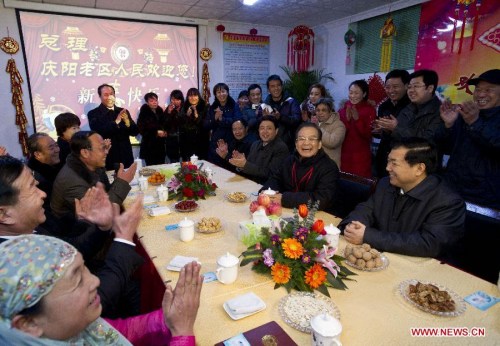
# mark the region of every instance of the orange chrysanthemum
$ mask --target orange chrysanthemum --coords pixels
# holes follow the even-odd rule
[[[326,280],[327,273],[322,267],[320,264],[316,263],[310,269],[306,271],[305,276],[305,281],[311,288],[315,289],[322,285]]]
[[[299,257],[303,255],[304,250],[302,245],[300,242],[293,238],[288,238],[283,241],[282,246],[284,253],[285,256],[292,259],[296,259],[301,258]]]
[[[285,284],[290,280],[291,276],[291,272],[290,268],[286,265],[278,263],[275,263],[271,268],[271,274],[274,282],[278,284]]]

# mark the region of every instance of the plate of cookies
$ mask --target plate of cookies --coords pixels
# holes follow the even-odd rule
[[[203,217],[197,224],[197,232],[206,234],[210,234],[220,232],[223,228],[222,223],[220,219],[216,217]]]
[[[364,271],[379,271],[383,270],[387,268],[389,264],[389,260],[384,254],[373,248],[369,244],[363,243],[365,244],[359,245],[348,244],[344,251],[345,263],[354,268]]]

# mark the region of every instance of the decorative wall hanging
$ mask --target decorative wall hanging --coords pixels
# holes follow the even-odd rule
[[[257,35],[258,32],[257,29],[253,28],[249,31],[250,35],[254,36]]]
[[[380,32],[380,37],[382,40],[381,58],[380,67],[380,71],[386,72],[390,70],[391,59],[392,51],[392,44],[393,38],[396,34],[396,28],[394,24],[392,16],[389,13],[389,17],[385,21],[383,26]]]
[[[350,29],[345,33],[344,38],[344,40],[347,46],[346,58],[345,63],[346,65],[350,65],[351,61],[351,54],[350,49],[351,51],[351,47],[356,41],[356,34]]]
[[[216,26],[216,31],[219,32],[220,35],[220,39],[222,39],[222,35],[225,30],[225,26],[221,24],[220,24]]]
[[[204,62],[202,70],[202,96],[204,100],[208,103],[211,96],[209,85],[210,79],[207,61],[211,59],[212,55],[212,51],[209,48],[205,47],[200,50],[200,57]]]
[[[368,82],[370,99],[374,101],[377,107],[387,98],[387,95],[385,89],[385,84],[382,78],[376,73],[372,74],[374,75],[368,78]]]
[[[474,49],[474,44],[479,16],[481,4],[481,0],[453,0],[456,1],[453,22],[453,27],[451,47],[451,52],[455,51],[454,50],[456,34],[456,30],[459,22],[461,22],[461,30],[459,38],[459,43],[458,54],[462,53],[463,40],[465,35],[465,31],[466,27],[470,22],[472,18],[468,16],[469,14],[469,9],[471,4],[476,3],[476,9],[474,17],[471,39],[470,50]],[[461,16],[462,6],[463,8],[463,16]]]
[[[6,72],[10,74],[12,98],[12,103],[16,110],[16,125],[19,126],[20,130],[18,135],[24,157],[28,155],[27,138],[28,138],[26,129],[27,121],[24,110],[24,106],[22,98],[23,94],[22,87],[23,80],[18,70],[14,59],[10,58],[7,63]],[[11,55],[17,53],[19,49],[19,44],[8,34],[8,36],[1,39],[0,42],[0,48],[6,53]]]
[[[314,31],[306,26],[300,25],[291,30],[288,36],[288,48],[287,61],[288,65],[298,72],[305,71],[314,64]]]

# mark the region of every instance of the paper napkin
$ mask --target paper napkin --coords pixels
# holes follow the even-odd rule
[[[235,314],[246,314],[258,311],[263,309],[266,307],[265,302],[252,292],[249,293],[244,294],[227,301],[226,303],[230,310]]]

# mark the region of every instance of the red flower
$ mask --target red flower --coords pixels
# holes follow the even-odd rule
[[[193,181],[193,177],[192,174],[186,174],[185,176],[185,180],[188,184],[189,183]]]
[[[298,211],[299,215],[303,218],[306,218],[308,214],[308,209],[306,204],[301,204],[300,206],[299,204]]]
[[[326,234],[326,231],[324,231],[324,224],[323,220],[316,220],[312,226],[312,230],[317,233],[320,234]]]
[[[190,188],[186,187],[182,189],[183,196],[190,198],[194,196],[194,191]]]
[[[214,183],[212,183],[212,188],[215,190],[217,187],[218,186]]]

